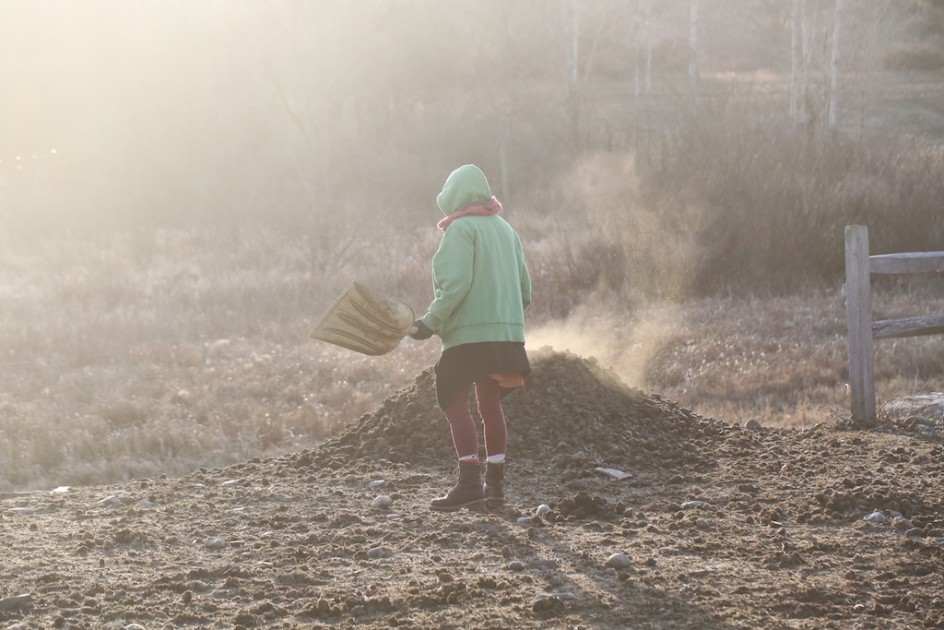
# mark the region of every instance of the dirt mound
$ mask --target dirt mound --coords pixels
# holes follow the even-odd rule
[[[525,387],[511,394],[504,403],[509,429],[509,457],[517,461],[526,460],[550,461],[559,467],[618,466],[634,469],[645,468],[668,469],[709,465],[701,449],[724,432],[726,425],[702,417],[673,403],[625,386],[612,374],[589,359],[543,349],[532,355],[533,372]],[[436,403],[433,370],[423,371],[411,386],[389,397],[380,407],[358,419],[349,429],[310,452],[313,463],[335,468],[366,459],[417,464],[440,464],[454,458],[448,424]]]

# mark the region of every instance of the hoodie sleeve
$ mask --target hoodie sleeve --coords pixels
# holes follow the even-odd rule
[[[524,256],[523,250],[519,238],[517,242],[518,254],[518,260],[522,301],[522,306],[525,311],[532,302],[532,286],[529,273]]]
[[[433,272],[434,298],[422,320],[426,326],[436,333],[441,332],[443,324],[463,300],[468,292],[471,285],[473,276],[474,234],[466,230],[462,230],[458,223],[449,227],[445,232],[432,262]]]

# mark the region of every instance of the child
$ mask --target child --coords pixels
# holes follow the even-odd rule
[[[531,369],[524,345],[524,312],[531,303],[531,283],[519,237],[509,224],[498,215],[502,206],[492,194],[484,173],[472,164],[461,166],[450,174],[436,200],[446,217],[437,224],[444,233],[439,247],[432,261],[434,298],[425,315],[413,323],[417,330],[411,337],[421,341],[437,333],[442,343],[442,354],[435,367],[437,400],[449,423],[458,460],[458,482],[446,495],[431,502],[431,510],[452,511],[486,502],[489,508],[500,507],[504,500],[503,485],[507,432],[501,399],[523,383]],[[468,406],[469,394],[474,386],[478,411],[483,421],[486,456],[485,487],[482,483],[477,429]]]

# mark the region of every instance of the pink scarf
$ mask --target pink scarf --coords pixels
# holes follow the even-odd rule
[[[437,227],[444,231],[455,220],[461,217],[472,215],[492,215],[497,214],[502,211],[502,206],[494,195],[489,200],[481,204],[477,204],[465,207],[444,218],[438,222]]]

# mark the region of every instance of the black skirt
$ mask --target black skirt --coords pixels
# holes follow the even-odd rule
[[[441,409],[445,410],[463,389],[485,375],[498,373],[517,372],[526,377],[532,372],[523,342],[484,342],[460,345],[444,350],[435,367],[437,400]],[[501,395],[502,399],[514,389],[503,389]]]

